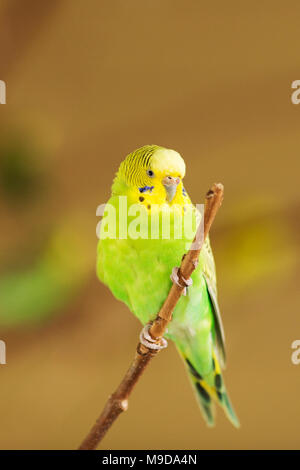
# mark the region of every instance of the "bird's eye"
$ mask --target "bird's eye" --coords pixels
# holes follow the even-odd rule
[[[151,170],[147,170],[147,175],[150,177],[154,177],[154,172]]]

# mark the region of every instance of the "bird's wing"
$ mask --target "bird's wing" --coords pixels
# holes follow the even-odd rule
[[[215,325],[216,341],[217,348],[219,355],[219,359],[221,363],[222,367],[225,367],[226,362],[225,341],[224,330],[222,322],[221,315],[218,303],[217,296],[216,273],[214,260],[212,251],[210,245],[209,238],[207,238],[204,245],[203,249],[204,259],[204,270],[203,274],[205,279],[208,293],[211,301],[214,318]]]

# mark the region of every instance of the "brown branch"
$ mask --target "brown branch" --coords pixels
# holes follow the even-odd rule
[[[204,214],[197,230],[193,245],[190,249],[187,254],[183,256],[178,274],[181,287],[177,284],[173,283],[168,295],[160,311],[151,326],[149,331],[152,338],[159,344],[166,330],[168,324],[172,318],[172,314],[176,305],[184,290],[184,283],[183,279],[188,280],[195,269],[197,265],[201,249],[208,234],[217,212],[223,200],[223,184],[214,184],[206,195]],[[128,406],[128,399],[134,387],[151,359],[157,354],[157,350],[151,350],[139,342],[134,359],[124,378],[116,390],[109,398],[101,414],[87,436],[84,440],[79,448],[81,450],[91,450],[95,449],[113,423],[122,412],[127,410]]]

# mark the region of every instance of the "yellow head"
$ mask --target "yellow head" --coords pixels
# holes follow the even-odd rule
[[[121,164],[113,185],[113,194],[122,194],[129,193],[135,199],[146,204],[150,203],[161,204],[183,204],[185,202],[185,192],[182,185],[182,180],[185,175],[185,164],[183,159],[178,152],[155,145],[146,145],[128,155]]]

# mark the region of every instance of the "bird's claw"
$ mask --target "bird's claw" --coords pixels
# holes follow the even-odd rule
[[[187,288],[193,284],[193,282],[191,278],[187,279],[187,280],[181,276],[181,279],[184,283],[184,287],[181,283],[180,285],[178,273],[179,269],[178,267],[174,267],[172,271],[172,273],[170,277],[173,283],[177,284],[179,287],[184,288],[183,293],[184,296],[186,296],[187,292]]]
[[[160,343],[157,343],[155,339],[152,338],[149,332],[150,326],[151,328],[151,323],[149,323],[145,325],[140,334],[140,343],[142,344],[149,349],[156,350],[160,350],[165,348],[169,345],[166,339],[162,337],[160,340]]]

